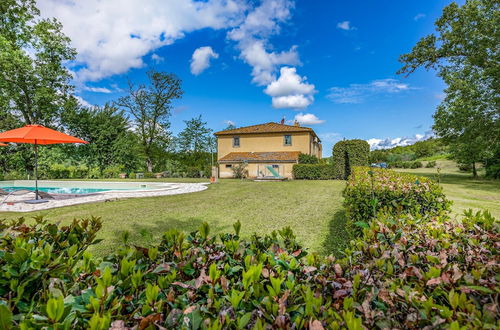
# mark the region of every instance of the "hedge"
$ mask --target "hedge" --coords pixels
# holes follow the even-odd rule
[[[396,161],[398,162],[393,162],[389,163],[389,166],[392,168],[399,168],[412,169],[421,168],[423,167],[423,163],[420,161]]]
[[[351,170],[355,166],[367,166],[369,162],[370,147],[367,141],[355,139],[353,140],[346,140],[340,141],[335,144],[333,148],[332,161],[335,167],[341,178],[346,179],[350,176]]]
[[[341,179],[340,175],[335,167],[330,164],[295,164],[293,167],[293,175],[295,179],[312,180],[322,180]]]
[[[422,215],[435,216],[450,210],[451,202],[446,199],[441,186],[433,180],[406,173],[396,172],[392,170],[363,167],[355,167],[348,181],[343,194],[349,229],[355,233],[360,231],[359,226],[373,218],[380,212],[390,215],[405,213],[412,215]]]
[[[302,153],[300,153],[299,156],[299,164],[317,164],[319,163],[319,159],[314,155],[310,155]]]
[[[240,223],[234,224],[234,232],[211,237],[209,226],[204,222],[199,230],[188,235],[174,230],[166,232],[156,246],[140,247],[128,243],[128,234],[123,234],[124,245],[102,259],[94,257],[87,251],[101,226],[100,219],[75,220],[67,226],[52,224],[41,218],[28,225],[21,219],[12,222],[0,221],[0,327],[63,329],[78,328],[100,329],[153,328],[222,329],[307,328],[311,329],[338,328],[358,329],[367,328],[493,328],[498,325],[498,247],[500,243],[498,224],[488,213],[469,214],[462,220],[451,221],[447,217],[426,219],[418,217],[380,218],[371,222],[362,237],[353,241],[341,260],[309,254],[297,243],[291,230],[287,228],[263,237],[253,236],[247,240],[239,239]]]

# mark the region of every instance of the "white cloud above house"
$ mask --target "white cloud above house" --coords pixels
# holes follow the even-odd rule
[[[201,74],[205,70],[210,66],[210,59],[216,59],[220,56],[209,46],[203,46],[205,47],[200,47],[196,49],[193,53],[191,61],[190,69],[192,74],[197,75]]]
[[[431,129],[423,134],[416,134],[413,136],[407,137],[385,138],[386,139],[373,138],[366,141],[370,144],[371,151],[372,150],[385,149],[389,149],[398,146],[406,146],[411,145],[419,141],[425,140],[435,136],[435,135]]]
[[[271,82],[264,91],[268,95],[272,97],[272,105],[276,108],[284,108],[303,109],[310,105],[314,100],[313,94],[316,92],[314,85],[307,83],[307,77],[302,77],[296,73],[296,68],[292,67],[281,67],[279,78]]]
[[[326,121],[320,119],[315,115],[311,113],[300,113],[295,116],[294,120],[298,122],[302,125],[316,125],[324,123]]]
[[[367,99],[374,96],[392,94],[408,91],[415,88],[396,79],[387,78],[389,79],[384,79],[374,80],[366,84],[351,84],[347,87],[331,87],[327,96],[332,102],[343,104],[353,104],[362,103]]]
[[[299,65],[300,63],[296,46],[292,45],[290,49],[279,52],[271,50],[273,48],[269,41],[270,36],[279,34],[281,29],[280,24],[285,22],[291,18],[291,11],[295,4],[289,0],[263,0],[260,5],[250,10],[241,24],[228,32],[228,39],[236,42],[236,47],[240,52],[240,58],[252,67],[252,82],[263,87],[275,80],[275,75],[279,66],[284,65]]]

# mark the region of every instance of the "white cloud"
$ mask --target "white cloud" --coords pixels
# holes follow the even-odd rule
[[[301,95],[287,95],[289,96],[272,97],[272,107],[279,109],[286,108],[299,109],[303,109],[309,106],[313,102],[312,98]]]
[[[347,31],[351,30],[355,30],[356,28],[350,25],[350,21],[345,21],[337,23],[337,28]]]
[[[341,140],[341,136],[339,133],[333,132],[329,132],[325,133],[319,134],[319,136],[323,142],[326,142],[332,144],[337,142]]]
[[[286,108],[303,109],[310,105],[314,100],[313,95],[315,92],[315,86],[306,82],[307,78],[299,76],[296,72],[296,69],[292,67],[282,67],[280,71],[280,77],[269,84],[264,91],[267,94],[272,97],[272,105],[276,108]]]
[[[383,149],[387,149],[392,148],[398,146],[406,146],[411,145],[419,141],[425,140],[435,136],[432,131],[428,131],[423,134],[416,134],[411,137],[405,137],[389,138],[383,139],[373,138],[366,141],[370,144],[371,150]]]
[[[269,39],[272,35],[277,35],[280,31],[280,24],[286,22],[291,16],[291,10],[294,5],[292,1],[288,0],[262,0],[261,5],[250,10],[244,21],[239,27],[235,28],[228,33],[228,38],[236,42],[237,47],[240,51],[240,58],[252,67],[252,81],[257,84],[262,86],[271,83],[275,78],[275,73],[279,65],[296,65],[300,64],[296,46],[292,46],[289,50],[278,52],[270,50]]]
[[[230,120],[225,120],[224,123],[229,126],[236,126],[235,122]]]
[[[350,84],[349,87],[333,87],[329,89],[329,93],[327,97],[335,103],[350,103],[355,104],[364,102],[366,98],[376,95],[397,93],[416,88],[410,86],[395,79],[387,79],[375,80],[367,84]]]
[[[151,56],[151,60],[157,64],[158,64],[164,61],[164,57],[161,56],[155,53],[154,52]]]
[[[103,93],[108,94],[113,92],[109,89],[104,87],[92,87],[86,86],[85,85],[84,90],[97,93]]]
[[[152,51],[166,45],[172,44],[176,40],[184,37],[186,33],[204,28],[221,29],[237,26],[242,21],[247,6],[244,0],[212,0],[206,1],[184,0],[173,1],[155,0],[144,1],[132,0],[88,0],[84,1],[70,0],[63,1],[55,0],[39,0],[37,4],[45,17],[57,17],[63,24],[63,31],[72,39],[72,45],[78,50],[76,77],[78,81],[97,81],[110,76],[127,72],[130,68],[141,68],[144,64],[143,57]]]
[[[426,14],[422,13],[420,13],[418,14],[414,17],[415,22],[416,21],[417,21],[426,17]]]
[[[73,96],[75,97],[80,105],[86,107],[92,107],[92,105],[84,99],[81,97],[77,95]]]
[[[220,56],[215,52],[214,52],[212,48],[208,46],[197,48],[194,52],[192,56],[190,68],[191,68],[191,74],[198,75],[208,68],[210,65],[210,61],[212,58],[216,59]]]
[[[302,125],[314,125],[321,124],[325,122],[325,120],[320,120],[316,115],[309,113],[300,113],[295,116],[294,120],[298,122]]]

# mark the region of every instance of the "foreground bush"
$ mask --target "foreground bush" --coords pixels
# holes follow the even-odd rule
[[[135,327],[139,329],[170,328],[214,329],[229,328],[346,328],[350,329],[375,328],[411,328],[432,327],[457,329],[461,326],[477,328],[498,326],[498,272],[499,224],[487,213],[474,215],[470,213],[461,222],[439,217],[426,222],[421,217],[381,218],[372,222],[362,238],[353,241],[343,260],[308,255],[297,243],[290,229],[286,228],[265,237],[253,236],[248,242],[239,238],[240,225],[236,222],[234,233],[210,237],[208,225],[203,224],[198,231],[187,236],[174,230],[165,233],[157,246],[143,248],[127,244],[127,234],[123,234],[124,246],[102,260],[92,257],[85,249],[93,243],[101,222],[97,219],[74,221],[71,225],[60,227],[40,219],[33,225],[25,225],[22,220],[1,224],[0,245],[0,327],[18,326],[22,328],[83,328],[98,329]]]
[[[295,179],[312,180],[322,180],[341,179],[341,176],[339,172],[335,167],[330,164],[297,164],[293,166],[293,175]]]
[[[360,226],[366,226],[366,222],[381,212],[388,215],[405,214],[428,216],[438,215],[449,210],[451,205],[450,201],[446,199],[441,187],[434,180],[405,173],[396,172],[391,170],[362,167],[355,167],[348,181],[343,194],[345,198],[344,203],[351,231],[360,233]]]

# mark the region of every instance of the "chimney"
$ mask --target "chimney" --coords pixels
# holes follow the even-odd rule
[[[296,120],[295,119],[294,126],[299,127],[300,125],[300,123]]]
[[[280,122],[281,125],[282,123],[282,126],[285,122],[285,117],[284,115]]]

